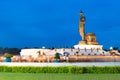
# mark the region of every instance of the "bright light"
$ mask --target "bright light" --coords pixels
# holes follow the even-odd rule
[[[110,50],[114,49],[112,48],[114,47],[110,47]]]
[[[44,49],[45,49],[45,46],[41,47]]]

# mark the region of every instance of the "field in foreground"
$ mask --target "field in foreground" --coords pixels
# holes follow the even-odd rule
[[[120,74],[73,74],[59,73],[58,74],[54,73],[6,73],[8,72],[4,73],[1,72],[0,75],[0,80],[119,80],[120,78]]]

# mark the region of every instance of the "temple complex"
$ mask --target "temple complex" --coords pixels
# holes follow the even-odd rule
[[[44,47],[46,46],[44,46],[41,48],[31,48],[21,49],[20,55],[15,55],[12,57],[13,56],[9,56],[11,55],[7,53],[6,52],[4,56],[0,56],[0,62],[4,62],[4,61],[8,62],[12,61],[13,62],[49,62],[47,63],[52,62],[76,62],[74,63],[79,62],[120,62],[120,51],[117,49],[113,49],[115,48],[110,47],[110,50],[104,50],[102,45],[99,45],[98,41],[97,43],[97,38],[94,32],[87,32],[86,34],[85,30],[85,26],[86,18],[81,10],[80,14],[79,25],[78,31],[81,37],[81,39],[77,44],[70,48],[50,48],[48,49]],[[7,58],[10,58],[10,57],[12,58],[7,60]],[[88,27],[87,25],[86,29]]]
[[[91,32],[85,33],[85,23],[86,19],[82,11],[80,13],[79,26],[79,30],[78,30],[82,40],[79,41],[77,45],[74,45],[74,48],[63,48],[55,49],[57,48],[51,49],[45,49],[45,47],[44,47],[40,49],[39,48],[37,49],[22,49],[20,53],[20,54],[23,58],[27,56],[29,57],[33,56],[31,57],[34,57],[36,60],[37,58],[39,63],[41,60],[48,60],[49,63],[49,60],[53,61],[55,54],[58,53],[61,55],[61,60],[64,60],[65,57],[67,59],[69,57],[69,60],[74,61],[81,60],[79,61],[87,60],[88,56],[90,59],[90,60],[95,59],[92,61],[97,61],[95,60],[101,61],[105,61],[106,59],[105,55],[106,56],[110,56],[113,53],[117,55],[120,55],[120,53],[117,51],[113,51],[113,49],[112,49],[109,51],[104,51],[102,47],[104,46],[98,44],[100,43],[97,42],[97,38],[94,32]],[[104,60],[102,59],[105,58]],[[85,60],[84,58],[85,56]],[[111,59],[113,58],[109,58]],[[108,61],[110,61],[109,59]],[[114,60],[110,60],[112,61]],[[69,56],[68,55],[69,53]],[[98,57],[99,56],[101,57]],[[99,58],[101,59],[98,59]]]

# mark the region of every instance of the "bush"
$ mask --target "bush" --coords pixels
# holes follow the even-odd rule
[[[75,66],[76,67],[69,67],[69,73],[83,73],[83,67],[79,67]]]
[[[12,56],[12,54],[6,53],[5,52],[4,57],[9,58],[13,57]]]
[[[55,59],[60,59],[60,54],[58,53],[55,54]]]
[[[26,66],[22,67],[21,65],[21,67],[13,66],[14,67],[10,66],[0,66],[0,72],[7,72],[22,73],[74,73],[78,74],[91,73],[99,74],[100,73],[120,73],[120,66],[108,67],[94,67],[96,66],[90,67],[84,67],[72,66],[58,67],[32,67]]]

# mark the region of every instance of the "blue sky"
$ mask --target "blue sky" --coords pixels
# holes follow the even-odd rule
[[[77,42],[82,39],[81,38],[78,32],[78,27],[79,13],[81,9],[86,17],[85,31],[86,33],[90,32],[94,32],[95,33],[97,37],[97,41],[106,48],[108,48],[111,46],[118,46],[119,48],[120,42],[119,32],[120,28],[120,1],[118,0],[58,0],[8,0],[0,0],[0,46],[5,47],[15,47],[19,48],[28,47],[40,47],[44,46],[49,47],[54,47],[52,46],[59,47],[72,46],[79,43]]]

